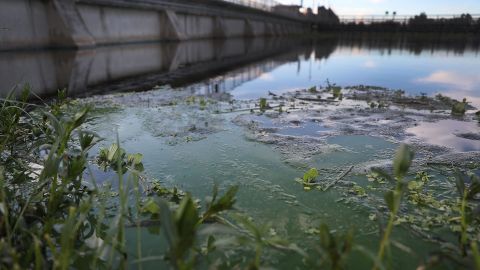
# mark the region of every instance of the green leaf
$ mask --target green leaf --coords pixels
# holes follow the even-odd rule
[[[178,208],[175,213],[175,220],[177,232],[178,232],[179,240],[176,246],[176,251],[178,258],[182,258],[186,253],[193,245],[195,239],[196,231],[196,225],[200,219],[197,212],[197,209],[190,195],[187,195],[181,202]]]
[[[395,196],[394,191],[389,191],[385,193],[384,197],[387,204],[387,206],[391,212],[394,212],[395,208]]]
[[[85,131],[83,130],[79,132],[79,139],[80,145],[82,150],[85,151],[89,149],[94,146],[94,144],[101,140],[98,135],[94,132],[90,131]]]
[[[388,180],[392,182],[394,181],[394,180],[390,174],[389,174],[385,171],[381,169],[377,168],[372,168],[371,171],[376,174],[380,177]]]
[[[89,109],[90,108],[85,108],[78,112],[77,112],[73,118],[71,129],[72,130],[76,129],[77,128],[84,123],[88,115]]]
[[[459,195],[463,197],[465,190],[465,175],[459,171],[457,170],[455,170],[455,182],[457,190],[459,194]]]
[[[127,159],[129,164],[134,165],[138,165],[142,163],[143,155],[139,153],[135,154],[129,154]]]
[[[479,192],[480,194],[480,183],[475,181],[472,181],[470,186],[468,190],[467,199],[473,199]]]
[[[267,99],[265,98],[260,98],[260,100],[259,104],[260,110],[264,110],[267,109],[268,105],[267,103]]]
[[[115,143],[111,145],[108,150],[107,160],[111,162],[117,159],[117,153],[119,150],[119,146]]]
[[[303,179],[304,183],[312,183],[319,175],[319,173],[317,169],[316,168],[312,168],[304,174]]]
[[[55,176],[58,172],[58,168],[60,163],[62,159],[55,154],[53,152],[44,163],[44,168],[42,172],[42,179]]]
[[[215,185],[213,190],[213,194],[211,202],[208,204],[208,208],[207,210],[203,215],[203,219],[206,219],[219,213],[220,212],[227,210],[232,209],[236,201],[235,197],[238,190],[238,186],[234,186],[230,188],[229,189],[221,198],[217,200],[218,193],[218,189],[217,185]]]
[[[414,153],[407,144],[402,144],[397,151],[393,162],[394,174],[396,177],[400,179],[404,177],[407,173],[411,165],[414,155]]]
[[[161,210],[160,206],[155,201],[153,198],[150,198],[145,204],[142,209],[143,212],[147,212],[153,214],[159,214]]]
[[[321,224],[319,229],[320,241],[322,248],[329,250],[332,244],[332,237],[330,233],[329,227],[325,224]]]

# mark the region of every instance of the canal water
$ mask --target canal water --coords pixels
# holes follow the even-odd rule
[[[202,200],[209,195],[215,182],[223,192],[230,186],[239,185],[237,208],[259,225],[269,225],[271,233],[283,237],[305,249],[312,248],[319,237],[310,233],[323,222],[340,234],[354,227],[356,242],[375,253],[379,241],[378,222],[372,218],[377,206],[361,200],[346,203],[348,192],[334,188],[327,192],[315,191],[306,192],[301,184],[295,182],[310,166],[319,169],[321,179],[333,179],[352,166],[390,160],[402,138],[351,133],[335,133],[336,125],[322,119],[318,121],[299,119],[282,125],[263,115],[252,114],[252,119],[281,137],[293,138],[287,152],[283,146],[263,142],[253,137],[245,126],[237,124],[241,116],[250,113],[248,107],[260,98],[266,98],[313,86],[332,84],[347,86],[363,84],[403,90],[410,95],[443,95],[458,99],[466,98],[473,106],[480,107],[480,42],[468,36],[433,37],[368,35],[347,35],[306,39],[266,39],[215,41],[211,40],[160,44],[135,44],[84,51],[0,52],[0,85],[4,96],[15,84],[29,83],[40,96],[52,96],[58,88],[67,87],[71,96],[84,97],[99,104],[115,104],[114,109],[98,111],[91,127],[107,140],[101,144],[106,147],[119,135],[121,145],[129,152],[138,152],[144,155],[145,173],[168,187],[177,187]],[[480,151],[480,141],[452,136],[460,130],[476,133],[480,131],[478,123],[456,119],[423,122],[407,131],[410,135],[428,144],[448,148],[447,153]],[[421,239],[407,228],[395,227],[394,238],[414,251],[415,256],[395,249],[392,264],[395,269],[413,269],[437,246]],[[292,255],[279,252],[266,252],[265,265],[283,269],[301,269],[301,260]],[[160,236],[145,228],[140,237],[143,256],[156,256],[165,246]],[[305,156],[306,147],[297,138],[321,139],[324,150]],[[369,185],[366,173],[354,172],[343,179],[365,188]],[[372,263],[355,253],[349,263],[356,269],[368,268]],[[133,229],[128,232],[131,253],[135,254],[137,235]],[[442,132],[446,126],[450,137],[432,139],[428,131]],[[143,263],[143,269],[159,269],[160,261],[154,260]],[[203,98],[207,105],[198,105]],[[191,96],[197,99],[192,106]]]
[[[480,42],[478,37],[459,35],[426,35],[344,34],[313,39],[294,38],[286,39],[256,39],[202,40],[177,43],[157,43],[102,47],[90,50],[74,51],[67,50],[33,51],[14,51],[0,52],[0,96],[4,96],[17,85],[30,84],[36,93],[42,96],[56,95],[57,89],[66,88],[71,96],[87,96],[100,93],[149,90],[156,86],[168,84],[174,87],[207,93],[218,92],[229,93],[234,99],[247,99],[265,96],[269,91],[276,93],[318,85],[325,85],[327,80],[342,86],[364,84],[404,90],[413,94],[425,93],[431,95],[441,93],[461,100],[466,97],[468,101],[480,105],[480,77],[478,72],[480,64]]]

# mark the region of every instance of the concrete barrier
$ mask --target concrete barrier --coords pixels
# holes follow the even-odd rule
[[[308,23],[268,12],[217,1],[159,0],[0,0],[0,50],[9,50],[39,48],[80,48],[93,47],[99,45],[172,40],[177,41],[196,39],[244,37],[295,34],[299,34],[310,30]]]

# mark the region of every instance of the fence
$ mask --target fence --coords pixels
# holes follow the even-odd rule
[[[247,6],[253,8],[271,12],[272,11],[274,6],[279,5],[280,5],[280,3],[274,0],[223,0],[223,1],[232,3],[240,5]]]
[[[390,21],[391,22],[404,23],[408,22],[408,20],[413,18],[419,15],[396,15],[391,14],[387,15],[343,15],[339,17],[342,23],[362,23],[367,24],[381,22],[386,22]],[[462,15],[456,14],[437,14],[435,15],[428,15],[428,19],[449,19],[458,18]],[[480,14],[470,14],[474,20],[480,19]]]

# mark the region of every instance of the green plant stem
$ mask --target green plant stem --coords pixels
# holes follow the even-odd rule
[[[124,252],[125,238],[124,218],[126,213],[126,206],[127,202],[126,189],[124,186],[123,172],[121,168],[122,164],[121,156],[119,154],[117,160],[117,168],[119,168],[118,173],[119,187],[120,206],[119,225],[117,237],[118,244],[122,254],[121,259],[120,269],[126,269],[126,263],[125,258],[123,255]],[[117,131],[117,144],[120,148],[120,141],[119,136]]]
[[[465,257],[466,255],[466,247],[468,243],[467,226],[468,226],[466,218],[466,211],[467,199],[468,191],[464,190],[462,198],[461,209],[461,245],[462,253]]]
[[[472,251],[474,259],[475,267],[476,270],[480,270],[480,253],[478,247],[478,245],[476,241],[472,241],[471,244]]]
[[[381,263],[383,260],[387,246],[389,246],[390,237],[393,229],[395,218],[398,212],[400,202],[402,194],[402,183],[400,178],[397,182],[396,190],[395,188],[394,193],[394,205],[392,210],[390,213],[390,215],[387,226],[383,235],[380,245],[376,263],[374,265],[373,269],[376,270],[378,269],[378,263]]]
[[[385,250],[389,243],[389,239],[393,229],[393,225],[396,215],[397,214],[392,212],[390,215],[388,223],[381,241],[379,251],[377,257],[378,260],[376,261],[380,262],[382,261],[384,256]],[[372,269],[377,269],[377,265],[375,263],[375,267]]]
[[[136,204],[137,212],[140,213],[141,206],[140,197],[139,185],[139,181],[138,177],[136,173],[134,173],[133,175],[132,173],[132,178],[134,185]],[[137,256],[139,260],[142,258],[141,239],[141,226],[140,222],[137,222]],[[138,265],[138,269],[142,270],[142,265],[140,262]]]

